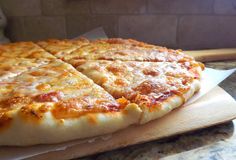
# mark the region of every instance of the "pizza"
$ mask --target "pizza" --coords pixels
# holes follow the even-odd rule
[[[1,44],[0,47],[0,57],[17,58],[39,58],[52,59],[56,58],[54,56],[47,52],[36,44],[32,42],[15,42],[17,43]]]
[[[0,61],[0,145],[22,146],[40,144],[51,144],[92,137],[115,132],[131,125],[141,125],[164,116],[172,110],[182,105],[200,89],[201,74],[204,69],[204,65],[178,50],[174,50],[163,47],[148,44],[129,39],[121,39],[104,39],[92,41],[86,39],[72,40],[51,40],[36,42],[20,42],[1,46]],[[13,53],[9,56],[7,53]]]
[[[154,119],[158,118],[164,115],[173,109],[180,106],[192,96],[196,92],[200,89],[200,82],[199,80],[201,72],[201,68],[199,64],[192,62],[188,62],[185,64],[174,62],[149,62],[127,61],[121,61],[117,60],[115,61],[99,60],[93,61],[95,60],[81,60],[77,67],[78,70],[90,78],[96,83],[101,86],[107,91],[114,97],[118,99],[121,98],[135,104],[139,105],[143,112],[140,123],[142,124]]]
[[[29,145],[45,143],[55,143],[94,136],[116,131],[116,130],[124,128],[132,124],[137,123],[141,111],[136,104],[121,104],[116,100],[102,88],[82,74],[76,71],[72,66],[59,61],[55,61],[29,70],[17,76],[1,81],[0,98],[0,145]]]

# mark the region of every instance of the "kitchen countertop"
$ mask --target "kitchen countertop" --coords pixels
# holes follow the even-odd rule
[[[236,131],[233,130],[236,126],[236,120],[226,123],[200,130],[189,133],[187,133],[177,136],[136,145],[108,152],[103,153],[89,157],[81,158],[81,160],[145,160],[154,159],[171,160],[186,160],[190,159],[192,160],[196,159],[207,160],[231,160],[236,159]],[[236,72],[229,77],[220,84],[221,87],[227,91],[230,95],[236,99]],[[228,61],[226,62],[212,62],[206,63],[206,67],[209,67],[219,69],[230,69],[236,67],[236,61]]]

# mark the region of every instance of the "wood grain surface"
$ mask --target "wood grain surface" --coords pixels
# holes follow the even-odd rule
[[[202,50],[188,51],[184,51],[184,53],[185,53],[194,57],[195,57],[196,60],[203,62],[219,61],[228,60],[236,60],[236,48],[226,48],[224,49],[214,49]]]

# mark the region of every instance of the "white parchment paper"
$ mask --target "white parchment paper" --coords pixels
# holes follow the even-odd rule
[[[217,85],[234,72],[236,71],[236,68],[228,70],[217,70],[209,68],[206,68],[203,73],[201,81],[201,87],[200,91],[193,96],[184,106],[186,106],[193,103],[195,101],[207,93]]]
[[[59,144],[42,145],[38,145],[26,147],[0,147],[0,160],[18,160],[27,158],[42,154],[48,153],[53,151],[57,151],[64,150],[69,147],[80,144],[91,142],[91,143],[99,139],[108,140],[106,139],[112,138],[112,134],[108,135],[87,139],[83,140],[84,141],[78,140],[76,140]],[[201,84],[201,90],[188,101],[185,105],[186,106],[193,103],[202,96],[206,94],[207,93],[221,82],[235,71],[236,69],[226,70],[217,70],[209,68],[206,68],[204,72],[203,73],[203,78]],[[97,28],[81,36],[91,39],[103,38],[107,38],[106,34],[102,28]]]
[[[103,28],[101,27],[97,27],[99,28],[96,28],[79,36],[74,38],[75,39],[79,39],[80,37],[84,37],[91,40],[99,39],[104,38],[108,38]]]

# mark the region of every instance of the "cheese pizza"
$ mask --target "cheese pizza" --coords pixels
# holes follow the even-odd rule
[[[17,76],[0,81],[1,88],[0,91],[0,145],[27,145],[51,143],[57,143],[82,138],[90,137],[113,132],[126,127],[132,124],[137,124],[141,110],[134,104],[120,104],[110,95],[107,92],[85,76],[78,72],[71,66],[60,61],[55,61],[29,70]]]
[[[160,117],[169,112],[173,109],[180,106],[192,96],[195,92],[199,90],[200,86],[200,81],[199,81],[202,68],[201,69],[201,65],[196,62],[187,62],[183,64],[175,62],[148,62],[126,61],[117,61],[95,60],[97,61],[89,60],[85,61],[81,59],[80,63],[77,63],[77,69],[86,75],[90,78],[94,80],[94,82],[100,85],[114,97],[117,98],[124,98],[123,101],[127,100],[133,103],[136,103],[141,108],[143,112],[140,123],[145,123],[149,121]]]
[[[140,125],[161,117],[183,104],[197,92],[200,88],[201,73],[204,69],[204,65],[178,50],[174,50],[129,39],[124,39],[114,38],[112,39],[104,39],[92,41],[86,39],[72,40],[49,40],[37,42],[22,42],[0,45],[0,145],[9,145],[22,146],[40,144],[50,144],[91,137],[115,132],[131,125]]]

